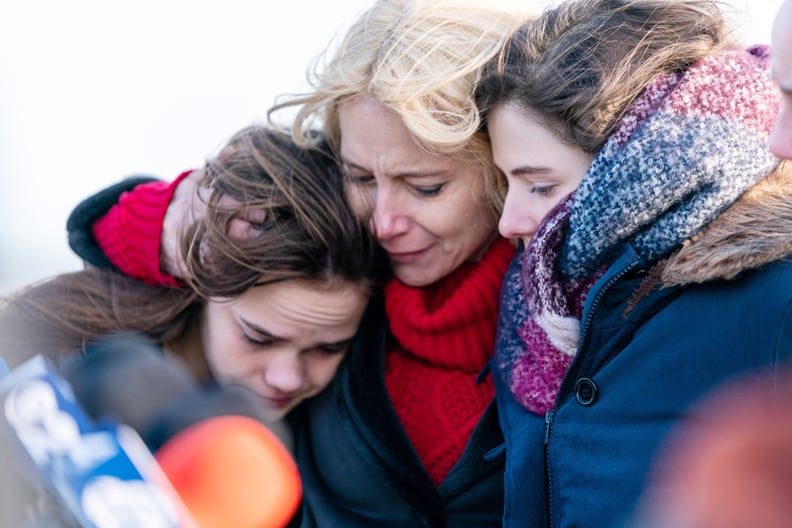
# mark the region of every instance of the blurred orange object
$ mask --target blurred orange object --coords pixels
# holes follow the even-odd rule
[[[302,497],[302,488],[296,464],[287,449],[269,429],[258,421],[243,416],[223,416],[203,421],[182,431],[156,452],[156,459],[178,493],[200,528],[277,528],[285,526],[295,513]]]
[[[690,420],[671,437],[656,465],[656,472],[645,496],[640,521],[636,526],[649,526],[653,528],[787,528],[792,526],[792,372],[780,376],[776,373],[751,377],[723,385],[697,407]]]

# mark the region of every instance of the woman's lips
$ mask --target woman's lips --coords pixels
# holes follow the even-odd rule
[[[289,406],[294,401],[297,396],[284,396],[274,397],[266,396],[244,385],[235,385],[243,388],[266,407],[274,409],[280,409]]]
[[[391,262],[396,263],[403,264],[407,264],[415,262],[418,259],[427,251],[426,250],[421,250],[413,252],[395,252],[387,251],[388,256]]]
[[[232,383],[230,386],[242,389],[268,407],[272,407],[274,409],[281,409],[293,402],[297,395],[289,396],[266,396],[242,383]]]
[[[262,396],[261,397],[270,408],[280,409],[286,407],[293,401],[293,398],[286,397],[280,398],[273,398]]]

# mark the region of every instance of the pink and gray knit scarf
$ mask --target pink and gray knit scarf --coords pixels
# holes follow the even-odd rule
[[[650,265],[664,258],[723,211],[772,169],[777,162],[767,148],[767,140],[779,109],[779,94],[769,76],[769,49],[765,46],[722,51],[693,64],[687,72],[662,75],[644,89],[596,156],[577,191],[560,203],[545,219],[528,248],[518,254],[507,273],[503,288],[494,366],[519,403],[532,412],[542,414],[553,407],[564,376],[578,348],[582,310],[588,292],[607,267],[607,256],[617,244],[628,243]]]

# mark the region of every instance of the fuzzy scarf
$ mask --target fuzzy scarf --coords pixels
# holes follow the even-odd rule
[[[779,108],[778,90],[769,78],[769,49],[762,45],[744,50],[734,49],[722,51],[695,63],[686,72],[661,75],[648,85],[633,103],[593,161],[579,188],[548,214],[526,250],[519,252],[507,273],[502,291],[500,320],[496,345],[495,368],[518,402],[533,413],[543,414],[552,408],[580,340],[580,320],[587,293],[607,267],[607,257],[618,244],[628,243],[650,265],[664,258],[708,224],[771,170],[777,162],[766,145]]]

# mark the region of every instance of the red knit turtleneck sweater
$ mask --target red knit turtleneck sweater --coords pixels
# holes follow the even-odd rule
[[[394,279],[385,288],[385,302],[392,338],[388,345],[385,381],[396,412],[419,456],[437,487],[460,457],[474,428],[494,394],[491,378],[477,385],[476,378],[493,353],[500,289],[503,276],[514,253],[514,248],[506,239],[497,239],[479,262],[464,264],[447,277],[428,287],[412,288]]]

